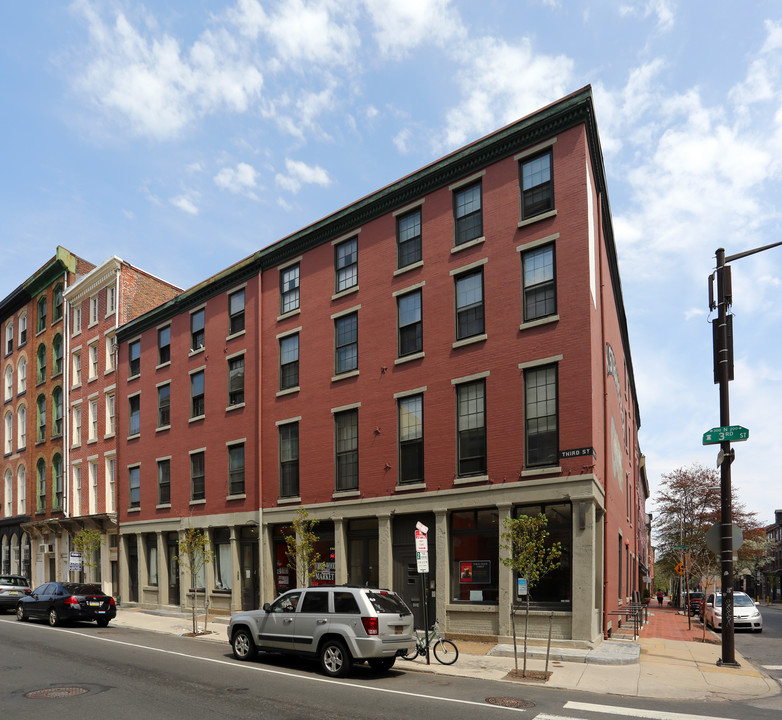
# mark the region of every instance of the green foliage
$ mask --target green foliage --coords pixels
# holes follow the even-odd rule
[[[102,535],[100,531],[95,529],[82,528],[73,537],[72,543],[75,550],[82,554],[82,566],[96,568],[98,564],[97,554],[102,544]]]
[[[517,572],[519,576],[526,579],[530,591],[549,572],[559,567],[559,560],[562,553],[561,542],[548,544],[547,517],[542,512],[536,516],[522,515],[516,518],[504,518],[501,548],[507,552],[507,556],[502,559],[503,564]]]
[[[184,530],[178,543],[178,557],[180,565],[189,573],[191,581],[191,588],[195,592],[192,611],[193,633],[198,634],[196,614],[197,599],[198,595],[197,578],[202,568],[214,558],[211,550],[207,532],[201,528],[188,527]],[[206,603],[206,592],[204,602]]]
[[[299,508],[291,524],[292,533],[288,534],[285,539],[287,548],[288,566],[296,572],[297,581],[308,587],[316,573],[321,559],[319,553],[315,551],[315,544],[318,540],[318,535],[313,531],[318,521],[310,517],[308,512],[303,508]]]

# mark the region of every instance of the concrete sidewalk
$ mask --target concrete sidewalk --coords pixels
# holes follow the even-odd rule
[[[444,675],[487,679],[623,696],[697,700],[744,700],[780,694],[779,684],[736,653],[740,668],[719,668],[720,648],[719,643],[672,639],[682,627],[687,628],[687,618],[670,609],[651,608],[648,621],[637,641],[607,640],[593,650],[553,647],[547,668],[551,674],[547,681],[508,677],[515,667],[512,646],[456,641],[460,651],[458,661],[452,666],[441,665],[432,657],[429,666],[423,657],[412,661],[398,660],[395,668]],[[230,649],[226,633],[228,617],[211,617],[206,634],[192,637],[192,620],[189,614],[119,607],[117,617],[112,624],[121,627],[132,627],[178,635],[186,642],[220,642]],[[545,667],[545,647],[528,647],[527,671],[543,671]],[[523,662],[519,646],[518,663],[521,671]],[[696,620],[691,625],[700,627]]]

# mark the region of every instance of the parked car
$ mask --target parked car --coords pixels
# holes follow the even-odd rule
[[[0,575],[0,612],[4,612],[15,609],[19,599],[30,592],[29,582],[25,577],[17,575]]]
[[[704,593],[699,591],[690,591],[687,596],[686,603],[686,607],[690,615],[701,615],[701,608],[704,598]]]
[[[227,631],[234,655],[238,660],[251,660],[258,650],[318,658],[325,674],[332,677],[341,677],[350,673],[354,661],[366,661],[373,669],[386,671],[393,666],[397,657],[412,651],[416,644],[413,632],[413,615],[399,596],[387,590],[349,586],[322,586],[287,591],[271,603],[265,603],[262,609],[237,613],[231,617]]]
[[[64,622],[81,620],[94,621],[101,627],[107,626],[110,620],[116,617],[116,604],[114,598],[103,592],[100,585],[96,584],[64,582],[49,582],[39,586],[18,601],[16,607],[16,616],[19,621],[31,619],[46,619],[51,626],[56,626]]]
[[[762,632],[763,622],[758,606],[746,593],[739,591],[734,591],[734,629],[750,629],[757,633]],[[711,627],[715,630],[722,630],[722,592],[709,594],[703,607],[703,620],[707,627]]]

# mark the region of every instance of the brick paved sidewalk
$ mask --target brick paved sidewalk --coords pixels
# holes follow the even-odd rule
[[[720,636],[708,629],[704,631],[704,627],[697,616],[690,616],[688,624],[688,616],[670,605],[665,604],[661,607],[654,601],[649,604],[648,621],[644,626],[641,632],[641,638],[655,638],[671,640],[704,642],[714,644],[720,644]]]

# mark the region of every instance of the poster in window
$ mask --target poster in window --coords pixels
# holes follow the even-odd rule
[[[487,584],[491,582],[491,561],[479,560],[481,561],[460,561],[460,583],[464,584],[471,583]]]

